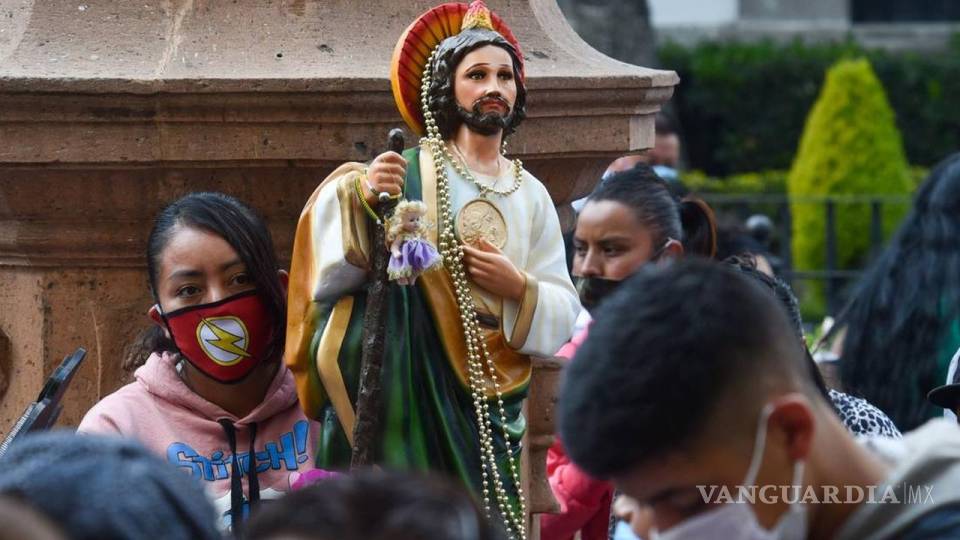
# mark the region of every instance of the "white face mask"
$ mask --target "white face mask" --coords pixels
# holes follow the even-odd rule
[[[751,505],[743,501],[723,504],[712,510],[703,513],[681,522],[662,533],[655,530],[651,531],[651,540],[711,539],[738,540],[805,540],[807,536],[807,519],[805,506],[799,503],[804,465],[802,460],[795,463],[791,486],[798,486],[796,493],[791,487],[791,504],[772,529],[766,529],[760,525]],[[767,422],[773,410],[772,405],[768,404],[761,413],[751,462],[742,486],[746,487],[754,485],[763,457],[766,440]]]

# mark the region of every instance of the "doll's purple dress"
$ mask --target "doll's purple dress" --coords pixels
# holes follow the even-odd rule
[[[390,279],[407,278],[414,277],[440,263],[440,256],[436,248],[426,239],[415,236],[409,236],[400,244],[400,256],[391,255],[388,267],[388,274]]]

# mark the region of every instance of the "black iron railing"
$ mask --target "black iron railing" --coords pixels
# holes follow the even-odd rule
[[[896,205],[908,209],[912,199],[908,196],[868,195],[801,196],[771,195],[698,194],[720,215],[733,215],[745,224],[752,221],[755,225],[749,231],[752,236],[765,245],[768,251],[778,259],[775,265],[779,274],[793,285],[798,281],[820,281],[824,283],[829,314],[836,314],[843,304],[845,289],[861,275],[862,269],[840,269],[838,250],[837,215],[847,206],[868,204],[870,208],[870,260],[881,252],[884,245],[884,206]],[[814,204],[822,206],[824,218],[824,255],[825,267],[818,270],[798,270],[794,268],[791,247],[792,236],[797,232],[792,230],[791,207],[799,204]],[[757,216],[766,216],[770,220],[756,219]],[[761,230],[770,226],[773,230]]]

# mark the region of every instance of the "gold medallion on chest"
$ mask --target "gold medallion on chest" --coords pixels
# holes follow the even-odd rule
[[[502,214],[494,204],[484,198],[478,198],[470,201],[464,205],[457,215],[456,224],[456,231],[458,239],[465,244],[475,247],[479,247],[479,241],[482,237],[502,251],[507,241],[507,225]]]

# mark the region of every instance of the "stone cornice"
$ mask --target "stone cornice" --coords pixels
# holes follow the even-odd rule
[[[157,95],[15,93],[0,95],[0,133],[5,141],[19,142],[0,146],[0,163],[144,163],[237,160],[316,160],[335,163],[351,159],[367,159],[388,128],[402,124],[389,91],[375,92],[155,94]],[[528,120],[511,142],[511,149],[523,159],[536,154],[557,154],[599,151],[610,155],[644,147],[638,142],[631,147],[609,148],[609,142],[594,138],[574,142],[551,136],[555,119],[590,118],[607,122],[602,126],[629,131],[632,118],[655,113],[672,92],[672,87],[622,89],[585,88],[530,89]]]
[[[145,240],[149,232],[150,220],[75,221],[71,220],[20,220],[2,219],[0,223],[0,266],[27,266],[37,268],[77,267],[92,268],[145,268]],[[280,247],[281,260],[289,260],[289,246],[292,241],[288,234],[278,234],[274,231],[274,240]]]
[[[236,3],[205,0],[173,0],[162,4],[89,0],[82,3],[57,1],[26,2],[7,13],[6,32],[0,39],[0,139],[19,142],[0,146],[0,164],[89,163],[155,163],[281,160],[317,160],[331,165],[349,159],[368,159],[388,128],[402,124],[394,106],[387,76],[394,42],[413,18],[435,3],[431,0],[369,0],[361,8],[349,2],[307,2],[303,0],[260,0]],[[523,46],[527,73],[529,121],[511,144],[511,151],[527,161],[539,155],[580,155],[613,156],[650,146],[649,118],[669,98],[678,79],[674,72],[648,69],[616,61],[591,48],[570,28],[554,0],[490,0],[489,6],[507,20]],[[557,120],[589,119],[590,132],[580,139],[559,136]]]
[[[369,0],[360,5],[349,2],[308,2],[304,0],[253,0],[233,3],[208,0],[173,0],[161,3],[116,2],[112,0],[86,0],[82,3],[50,0],[42,2],[28,1],[6,13],[5,34],[0,37],[0,92],[128,93],[133,94],[264,91],[269,92],[299,92],[374,91],[383,89],[395,40],[416,16],[437,3],[432,0]],[[582,80],[582,87],[672,86],[677,81],[673,72],[650,70],[616,61],[592,49],[568,25],[554,0],[489,0],[488,5],[508,22],[522,45],[529,77],[545,88]]]
[[[306,199],[319,182],[332,169],[315,163],[267,162],[251,168],[248,163],[187,163],[178,168],[142,165],[29,165],[0,168],[0,266],[61,267],[140,268],[145,266],[145,244],[154,216],[164,204],[192,191],[220,191],[232,194],[256,207],[270,225],[275,244],[282,260],[288,259],[292,243],[293,226]]]

